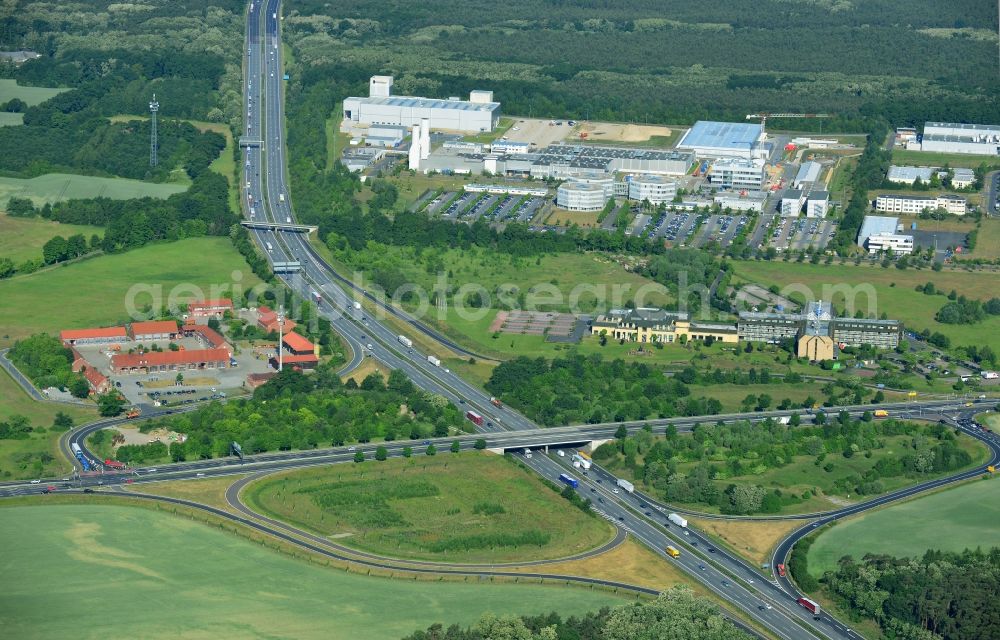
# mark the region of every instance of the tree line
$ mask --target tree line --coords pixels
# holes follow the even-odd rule
[[[37,334],[30,337],[17,341],[8,353],[8,357],[15,366],[39,388],[55,387],[68,390],[74,397],[87,398],[90,389],[87,381],[81,374],[72,372],[73,355],[71,350],[63,345],[62,341],[47,334]]]
[[[671,424],[660,439],[647,429],[630,436],[622,428],[615,441],[603,445],[594,452],[595,459],[621,469],[668,502],[711,505],[728,514],[779,513],[784,507],[810,499],[811,490],[799,495],[780,488],[766,488],[744,479],[788,466],[801,456],[812,457],[818,472],[832,473],[838,465],[836,460],[862,456],[870,458],[887,448],[887,438],[906,435],[912,438],[897,455],[881,457],[864,473],[851,473],[833,482],[833,491],[840,494],[875,495],[885,491],[884,479],[901,477],[914,478],[956,470],[972,463],[972,457],[958,446],[956,435],[942,425],[922,426],[916,423],[896,420],[874,421],[870,413],[857,420],[842,412],[835,420],[818,413],[815,426],[802,426],[798,414],[786,426],[770,419],[754,424],[748,422],[695,426],[690,435],[681,435]]]
[[[752,637],[736,627],[721,615],[715,604],[705,598],[695,596],[689,586],[677,585],[661,593],[655,601],[630,603],[564,619],[557,613],[520,617],[485,614],[471,627],[465,628],[453,624],[446,628],[441,624],[436,624],[407,636],[402,640],[657,640],[664,638],[683,638],[687,640],[748,640]]]
[[[979,549],[955,553],[929,550],[921,558],[897,558],[880,554],[866,554],[860,561],[848,556],[841,558],[836,570],[827,572],[821,581],[836,600],[858,614],[875,620],[887,636],[903,640],[963,640],[975,638],[994,638],[1000,636],[1000,611],[996,606],[996,595],[1000,590],[1000,548],[993,547],[986,551]]]
[[[251,399],[235,399],[225,403],[213,403],[181,415],[142,422],[142,431],[161,428],[187,434],[187,442],[170,444],[169,455],[175,461],[206,459],[228,456],[232,441],[238,441],[246,454],[295,449],[312,449],[323,446],[339,446],[349,442],[368,442],[377,437],[387,440],[412,439],[446,435],[455,430],[469,427],[461,412],[443,398],[417,389],[400,370],[392,371],[387,380],[377,373],[370,374],[359,386],[351,380],[342,384],[333,366],[325,363],[312,376],[287,368],[257,389]],[[124,462],[157,459],[144,449],[118,449],[117,458]]]

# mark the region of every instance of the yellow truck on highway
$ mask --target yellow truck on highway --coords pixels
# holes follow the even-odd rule
[[[678,558],[680,555],[680,551],[676,548],[672,546],[666,546],[665,550],[668,555],[673,558]]]
[[[880,409],[873,412],[873,417],[883,419],[888,417],[889,415],[888,411]]]

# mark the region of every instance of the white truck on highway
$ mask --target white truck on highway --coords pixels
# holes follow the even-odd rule
[[[688,524],[687,520],[681,516],[675,513],[668,514],[668,520],[673,523],[683,528],[686,528]]]
[[[441,363],[440,359],[432,355],[428,355],[427,357],[427,361],[434,366],[439,367],[440,367]]]
[[[362,306],[360,302],[358,301],[356,301],[352,304],[354,304],[354,309],[357,310],[361,310],[362,308]]]
[[[631,493],[635,492],[634,491],[634,487],[633,483],[623,479],[617,479],[616,483],[618,487],[623,488],[626,492]]]
[[[279,202],[285,202],[285,195],[282,193],[280,193],[279,196]]]
[[[783,416],[779,418],[778,419],[778,424],[783,425],[788,425],[790,422],[791,418],[788,416]]]
[[[408,348],[412,348],[413,344],[412,340],[403,335],[397,336],[398,342],[402,344]]]

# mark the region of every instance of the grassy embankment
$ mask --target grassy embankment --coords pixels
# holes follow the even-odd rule
[[[399,580],[386,580],[310,565],[272,552],[258,536],[254,542],[224,533],[230,526],[217,528],[155,511],[92,501],[43,509],[11,505],[0,520],[0,536],[11,575],[20,576],[0,604],[0,615],[9,636],[20,638],[79,637],[81,628],[100,636],[124,629],[144,638],[227,637],[366,638],[392,640],[436,622],[445,621],[469,625],[485,611],[522,614],[556,611],[569,615],[623,602],[611,593],[553,586]],[[98,591],[91,588],[97,576],[106,577]]]
[[[0,478],[7,480],[19,480],[42,477],[53,477],[70,471],[69,463],[65,461],[58,449],[58,439],[62,432],[51,429],[56,412],[61,411],[74,419],[75,424],[83,424],[97,418],[97,412],[93,406],[82,406],[50,402],[38,402],[29,397],[17,383],[4,371],[0,370],[0,421],[5,421],[17,414],[26,417],[34,428],[29,438],[22,440],[0,440]]]
[[[451,454],[443,451],[434,457],[423,456],[423,446],[414,444],[416,457],[290,472],[270,477],[250,486],[244,493],[247,503],[262,512],[322,535],[332,536],[347,546],[392,557],[461,562],[507,562],[565,557],[596,547],[613,537],[612,528],[604,520],[586,515],[541,483],[536,476],[521,471],[503,459],[486,454]]]

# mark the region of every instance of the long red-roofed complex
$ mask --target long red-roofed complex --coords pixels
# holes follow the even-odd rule
[[[176,336],[178,330],[176,321],[145,321],[131,323],[131,331],[134,340],[162,340],[171,339]]]
[[[282,360],[283,366],[304,369],[313,369],[318,365],[319,359],[314,353],[300,355],[292,354],[284,354]],[[277,370],[279,364],[277,355],[270,357],[269,364]]]
[[[119,342],[127,339],[127,333],[125,327],[109,327],[105,328],[95,328],[68,330],[64,330],[60,332],[60,337],[63,342],[70,345],[81,344],[109,344]]]
[[[233,311],[233,304],[231,299],[217,299],[213,300],[205,300],[193,302],[188,305],[188,313],[193,317],[204,317],[221,316],[227,311]]]
[[[205,349],[203,350],[193,350],[150,352],[138,354],[118,354],[111,357],[113,373],[124,374],[141,371],[145,372],[202,369],[221,369],[227,367],[230,359],[229,349]]]

